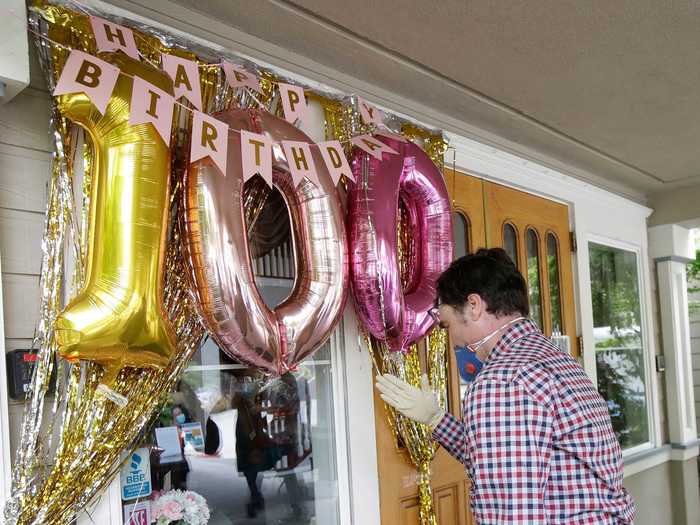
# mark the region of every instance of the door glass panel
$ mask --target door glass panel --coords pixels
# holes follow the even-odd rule
[[[204,497],[211,513],[210,525],[239,523],[262,524],[284,523],[295,524],[322,523],[339,524],[338,472],[335,442],[332,357],[342,343],[342,328],[338,328],[327,343],[310,359],[301,363],[296,371],[288,372],[276,381],[269,381],[254,369],[233,360],[209,338],[198,350],[168,399],[144,446],[150,448],[150,472],[153,490],[161,492],[173,489],[191,490]],[[248,236],[257,287],[268,306],[274,307],[288,296],[293,286],[295,273],[288,214],[281,195],[273,190]],[[141,498],[139,504],[154,508],[155,491],[149,498]],[[123,502],[126,511],[137,500]]]
[[[644,360],[645,344],[642,336],[637,256],[634,252],[592,243],[589,246],[589,257],[593,314],[598,390],[607,402],[613,427],[622,448],[629,448],[649,441],[648,409]]]
[[[468,220],[460,211],[453,213],[453,225],[454,255],[456,259],[467,254],[469,246]],[[459,370],[460,399],[463,399],[466,390],[471,382],[468,372],[463,368],[467,365],[461,357],[465,355],[466,349],[456,349],[456,364]],[[448,405],[450,397],[447,395]],[[449,393],[449,381],[448,383],[448,395]]]
[[[454,212],[453,215],[452,226],[453,230],[454,252],[454,258],[460,258],[468,253],[469,245],[469,235],[468,220],[461,212]]]
[[[528,286],[528,292],[530,311],[530,318],[543,330],[542,315],[542,309],[539,258],[539,239],[537,234],[533,229],[529,228],[526,233],[527,274]]]
[[[509,223],[505,223],[503,226],[503,247],[516,266],[518,266],[517,234],[515,229],[513,225]]]
[[[562,335],[562,330],[561,293],[560,280],[559,257],[558,242],[556,236],[550,232],[547,235],[547,265],[551,311],[551,317],[552,335]]]

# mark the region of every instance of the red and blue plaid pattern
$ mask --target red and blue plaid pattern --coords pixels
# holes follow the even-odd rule
[[[532,321],[525,320],[510,327],[491,353],[481,372],[470,386],[463,401],[463,421],[448,413],[433,431],[433,437],[453,456],[465,465],[471,481],[471,505],[476,522],[481,525],[529,525],[546,524],[577,525],[582,524],[615,525],[632,523],[635,515],[634,502],[622,485],[623,467],[620,447],[612,429],[606,403],[576,360],[562,352],[543,335]]]

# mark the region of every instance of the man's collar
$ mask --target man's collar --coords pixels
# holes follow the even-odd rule
[[[511,344],[517,340],[530,334],[539,331],[539,329],[535,323],[529,318],[525,318],[518,321],[506,328],[504,333],[489,354],[486,362],[488,362],[501,353],[509,348]]]

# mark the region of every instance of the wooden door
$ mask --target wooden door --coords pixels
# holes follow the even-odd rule
[[[456,258],[482,247],[503,247],[510,252],[528,281],[530,301],[538,321],[546,334],[559,333],[570,336],[572,353],[577,354],[574,298],[568,209],[565,205],[447,169],[444,175],[454,210],[453,221]],[[410,463],[407,453],[398,446],[390,431],[382,401],[375,392],[375,416],[376,420],[381,519],[382,525],[418,525],[418,499],[415,468]],[[473,525],[469,510],[468,494],[469,484],[463,466],[440,448],[432,465],[432,484],[438,525]],[[461,418],[461,400],[467,387],[459,378],[454,352],[449,352],[449,411]]]
[[[569,335],[570,351],[577,356],[575,313],[573,289],[571,237],[569,227],[569,213],[566,205],[493,183],[483,182],[484,195],[486,242],[489,247],[502,247],[509,252],[528,282],[531,316],[546,335]]]
[[[380,508],[382,525],[419,525],[418,491],[416,471],[410,462],[407,453],[399,447],[390,430],[383,403],[375,391],[375,419],[377,438],[378,470],[380,485]],[[476,178],[446,170],[445,177],[455,212],[453,217],[456,247],[455,258],[485,245],[484,213],[482,181]],[[435,507],[439,525],[472,525],[473,521],[470,514],[468,500],[468,480],[463,466],[440,447],[432,464],[432,483]],[[461,400],[463,387],[457,371],[454,352],[449,351],[448,390],[448,410],[461,418]]]

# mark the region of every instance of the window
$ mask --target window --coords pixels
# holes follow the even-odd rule
[[[556,237],[551,231],[547,235],[547,256],[546,254],[551,314],[552,335],[562,335],[562,322],[560,284],[559,255],[558,242]]]
[[[539,239],[537,234],[534,229],[528,228],[526,236],[527,270],[528,292],[531,319],[542,329],[544,329],[542,321],[542,300],[539,261]]]
[[[210,509],[212,524],[245,523],[340,524],[340,508],[334,420],[333,371],[332,360],[342,342],[342,328],[338,328],[327,343],[310,359],[300,364],[298,370],[284,374],[280,380],[268,383],[257,371],[231,359],[210,339],[198,350],[165,405],[145,446],[151,447],[150,465],[153,490],[183,489],[195,491],[205,498]],[[288,215],[280,193],[272,191],[249,236],[250,246],[258,289],[268,306],[273,307],[287,297],[293,285],[294,268]],[[127,510],[136,500],[122,502]]]
[[[592,243],[589,245],[590,269],[598,390],[607,402],[614,430],[623,449],[646,443],[650,440],[643,336],[641,326],[640,300],[637,256],[634,252]]]
[[[470,244],[469,239],[469,225],[467,217],[459,212],[454,212],[452,218],[452,223],[454,247],[454,258],[460,258],[468,253]]]
[[[454,251],[454,257],[458,258],[467,254],[469,250],[469,224],[466,216],[459,212],[453,213],[453,229]],[[469,386],[470,382],[466,380],[463,374],[465,370],[459,370],[460,399],[464,398],[465,393]],[[467,365],[461,358],[468,350],[462,349],[457,351],[456,366],[462,368]],[[449,386],[447,390],[448,409],[449,411]]]
[[[331,346],[338,338],[333,338],[309,360],[300,365],[298,371],[285,374],[281,380],[268,386],[254,370],[230,360],[210,339],[201,347],[166,403],[148,443],[164,449],[162,453],[152,452],[150,458],[152,489],[161,491],[171,489],[191,490],[203,495],[210,509],[213,523],[242,523],[254,518],[266,520],[259,523],[282,523],[305,524],[315,517],[317,523],[340,524],[333,412]]]
[[[508,222],[503,225],[503,247],[516,266],[519,267],[517,241],[517,233],[514,226]]]

